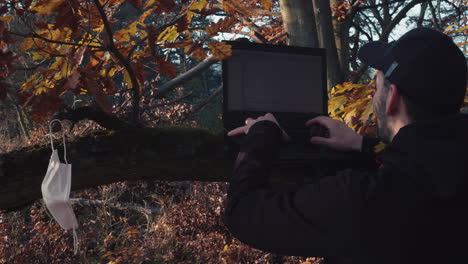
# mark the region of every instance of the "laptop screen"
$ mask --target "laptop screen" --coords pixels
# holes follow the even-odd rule
[[[286,46],[279,46],[269,50],[269,45],[264,49],[258,44],[246,43],[256,46],[256,49],[233,46],[232,56],[225,60],[224,71],[225,92],[226,98],[225,106],[228,111],[288,112],[326,114],[326,85],[324,76],[326,76],[325,59],[324,50],[303,48],[296,49]]]

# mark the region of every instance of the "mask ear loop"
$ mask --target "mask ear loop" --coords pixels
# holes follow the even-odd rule
[[[49,132],[50,140],[52,148],[52,150],[55,150],[53,143],[53,141],[52,137],[54,137],[52,131],[52,123],[55,122],[59,122],[61,126],[62,130],[64,129],[61,120],[57,119],[55,119],[49,122]],[[69,164],[68,163],[66,156],[67,156],[66,147],[65,136],[65,132],[63,131],[62,135],[63,139],[64,155],[65,164]]]
[[[74,255],[77,255],[78,251],[78,239],[75,227],[73,228],[73,232],[74,248]]]

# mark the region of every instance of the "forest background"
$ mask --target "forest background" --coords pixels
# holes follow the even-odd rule
[[[222,89],[220,59],[230,56],[230,46],[222,41],[242,37],[258,43],[327,48],[329,115],[343,121],[360,133],[374,134],[375,124],[370,101],[375,89],[372,79],[373,71],[357,59],[357,51],[364,43],[374,40],[392,41],[407,30],[418,27],[432,27],[451,36],[464,53],[468,54],[468,1],[457,0],[413,1],[389,0],[279,0],[105,0],[59,0],[15,1],[1,0],[0,5],[0,176],[3,184],[0,188],[0,258],[0,263],[324,263],[326,259],[280,256],[251,248],[232,238],[220,219],[232,161],[222,159]],[[66,135],[74,180],[71,195],[79,222],[79,254],[74,257],[71,233],[60,228],[47,211],[40,197],[40,182],[45,173],[50,153],[47,120],[62,119],[64,125],[56,136]],[[468,112],[468,95],[461,112]]]

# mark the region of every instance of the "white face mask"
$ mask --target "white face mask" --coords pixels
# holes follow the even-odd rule
[[[52,139],[52,133],[51,124],[55,121],[61,122],[58,120],[52,120],[49,124],[49,132],[52,149],[52,153],[47,171],[42,183],[41,188],[43,199],[48,209],[53,217],[59,224],[65,230],[73,229],[74,247],[74,254],[77,254],[77,242],[76,228],[78,227],[78,223],[72,208],[71,203],[69,198],[71,186],[71,164],[68,163],[66,156],[65,138],[63,134],[64,156],[65,164],[60,162],[58,151],[54,147]]]

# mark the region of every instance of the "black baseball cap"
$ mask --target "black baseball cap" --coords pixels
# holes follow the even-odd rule
[[[381,41],[370,42],[361,47],[358,54],[359,59],[370,66],[381,71],[390,82],[396,85],[400,93],[412,102],[433,113],[448,114],[459,112],[465,96],[467,85],[467,62],[463,53],[449,36],[436,30],[428,28],[418,28],[409,31],[396,41],[388,43]]]

